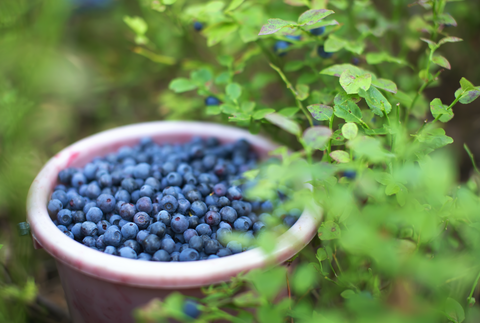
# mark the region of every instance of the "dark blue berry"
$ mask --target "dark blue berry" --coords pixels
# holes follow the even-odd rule
[[[225,206],[227,207],[223,207],[220,211],[221,218],[222,220],[230,223],[234,223],[237,218],[237,213],[235,209],[229,206]]]
[[[117,255],[117,249],[113,246],[106,246],[104,252],[104,253],[112,255]]]
[[[82,240],[84,236],[82,233],[81,229],[82,227],[82,223],[76,223],[70,230],[74,236],[76,240]]]
[[[177,209],[179,205],[179,204],[176,198],[172,195],[166,195],[164,196],[163,196],[159,203],[162,208],[170,213],[174,213]]]
[[[173,239],[164,238],[161,242],[161,249],[165,250],[166,252],[171,253],[175,251],[175,243]]]
[[[152,211],[153,207],[153,205],[151,199],[148,197],[142,197],[138,199],[136,203],[136,207],[139,212],[144,212],[149,213]]]
[[[277,55],[280,56],[285,56],[287,53],[285,51],[290,45],[290,43],[286,41],[280,40],[281,41],[276,41],[273,48],[275,53],[279,54]]]
[[[116,226],[111,225],[106,231],[104,235],[104,241],[105,245],[110,246],[118,247],[121,245],[122,241],[122,235],[119,228]]]
[[[128,247],[123,247],[118,250],[118,253],[121,258],[122,257],[132,259],[137,259],[137,255],[135,251],[132,248]]]
[[[243,251],[242,249],[242,245],[239,242],[235,241],[230,241],[227,245],[226,247],[231,250],[233,254],[239,253]]]
[[[131,221],[136,213],[136,206],[130,203],[125,203],[120,207],[119,214],[121,218],[127,221]]]
[[[195,21],[193,25],[194,29],[197,31],[201,31],[203,28],[203,24],[197,21]]]
[[[194,249],[189,248],[185,248],[184,250],[180,252],[179,261],[193,261],[198,260],[200,256],[199,255],[198,251],[197,251]]]
[[[123,245],[123,246],[132,248],[136,253],[138,255],[142,252],[143,248],[142,247],[137,241],[130,239],[131,240],[126,240]]]
[[[158,213],[158,214],[154,216],[154,218],[157,222],[161,222],[165,224],[166,226],[170,226],[171,221],[171,217],[169,213],[165,210],[163,210]]]
[[[88,211],[86,215],[87,222],[88,221],[90,221],[96,223],[103,219],[103,213],[101,209],[97,207],[91,207]]]
[[[137,235],[136,240],[139,243],[143,245],[143,243],[147,236],[150,235],[150,232],[146,230],[140,230]]]
[[[343,176],[350,179],[354,179],[356,176],[356,172],[353,170],[347,170],[343,172]]]
[[[200,201],[195,201],[191,204],[190,209],[190,213],[199,217],[202,217],[207,211],[207,206],[204,202]]]
[[[103,211],[104,213],[108,213],[114,211],[115,206],[116,202],[115,198],[111,195],[107,194],[102,194],[97,197],[96,202],[97,205],[99,209]]]
[[[61,209],[57,214],[57,220],[60,225],[68,226],[69,225],[72,223],[72,215],[70,210],[66,209]]]
[[[151,261],[152,257],[153,256],[147,253],[140,253],[139,255],[138,253],[137,260],[147,261]]]
[[[244,232],[248,231],[248,230],[250,227],[250,223],[243,218],[239,218],[234,222],[234,226],[235,230],[241,231]]]
[[[221,248],[223,249],[219,249],[216,255],[219,257],[223,257],[228,256],[232,254],[232,251],[230,249],[226,248]]]
[[[106,231],[111,225],[108,221],[104,220],[102,220],[97,223],[97,231],[99,235],[103,235]]]
[[[208,96],[205,100],[205,105],[210,106],[215,106],[220,104],[220,102],[218,98],[212,96]]]
[[[177,213],[177,214],[174,215],[171,221],[171,226],[172,230],[176,233],[181,233],[185,232],[188,228],[189,227],[189,223],[185,216]]]
[[[313,35],[317,36],[322,35],[325,31],[325,26],[321,26],[323,27],[314,28],[310,30],[310,33]]]
[[[145,163],[141,163],[137,165],[136,165],[133,171],[133,176],[138,179],[147,179],[150,175],[151,167],[149,164]]]
[[[157,235],[159,238],[163,238],[166,232],[166,226],[164,223],[160,222],[156,222],[151,225],[150,226],[150,233],[153,234]]]
[[[150,216],[145,212],[140,212],[136,213],[133,219],[133,222],[137,225],[140,230],[146,229],[150,224],[150,220],[151,220]]]
[[[96,239],[94,237],[90,236],[85,236],[87,237],[83,238],[82,242],[85,246],[90,247],[96,247]]]
[[[61,201],[57,199],[53,199],[49,201],[47,208],[48,212],[51,217],[56,217],[59,211],[63,209],[63,205]]]
[[[160,249],[153,254],[152,261],[158,261],[167,262],[171,260],[171,257],[169,253],[164,250]]]
[[[204,246],[204,241],[201,237],[197,236],[194,236],[190,238],[188,242],[189,243],[189,247],[198,251],[199,252],[203,250]]]
[[[122,236],[126,239],[135,239],[139,231],[139,230],[138,226],[134,223],[133,222],[129,222],[121,226],[121,230]]]
[[[84,174],[79,172],[73,175],[71,179],[71,185],[74,187],[79,187],[87,182],[87,180]]]
[[[324,46],[318,46],[317,49],[317,53],[320,57],[325,58],[329,58],[333,56],[333,52],[327,52],[324,50]]]
[[[157,235],[151,234],[147,236],[143,242],[143,247],[146,253],[154,254],[157,250],[159,250],[161,246],[161,240]]]
[[[263,222],[258,221],[253,224],[253,232],[256,233],[257,233],[266,228]]]
[[[68,201],[69,203],[69,197],[68,199],[67,195],[65,191],[54,191],[51,197],[52,200],[56,199],[61,201],[63,206],[67,205]]]
[[[221,215],[219,212],[213,211],[208,211],[205,216],[205,222],[206,224],[211,226],[213,225],[217,225],[220,223],[221,219]]]

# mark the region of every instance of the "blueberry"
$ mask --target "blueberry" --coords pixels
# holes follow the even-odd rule
[[[62,207],[66,205],[69,201],[69,199],[67,196],[66,192],[62,191],[54,191],[51,197],[52,200],[56,199],[60,201],[62,203]]]
[[[111,195],[107,194],[102,194],[97,197],[96,202],[97,205],[99,209],[103,211],[104,213],[108,213],[114,211],[115,206],[116,202],[115,198]]]
[[[97,230],[98,234],[103,235],[106,231],[111,225],[108,221],[104,220],[102,220],[97,223]]]
[[[231,250],[233,254],[239,253],[242,252],[242,246],[239,242],[235,241],[230,241],[227,245],[226,247]]]
[[[140,191],[138,190],[136,190],[131,193],[131,202],[133,203],[137,203],[137,201],[141,198],[140,193]]]
[[[61,190],[61,191],[65,191],[67,190],[66,186],[62,184],[59,184],[55,186],[54,191]]]
[[[357,57],[353,57],[352,60],[352,64],[356,66],[358,66],[360,63],[360,59]]]
[[[71,168],[66,168],[68,169],[61,170],[58,175],[58,178],[61,183],[66,184],[70,184],[71,180],[73,174],[76,173],[76,170]]]
[[[238,200],[242,199],[242,193],[239,187],[235,186],[231,186],[227,191],[227,197],[231,200]]]
[[[122,219],[129,221],[131,221],[133,218],[136,212],[136,206],[130,203],[124,203],[121,207],[119,213]]]
[[[159,181],[155,178],[154,177],[150,177],[145,180],[145,185],[148,185],[153,188],[152,189],[156,191],[160,190],[160,185]]]
[[[289,228],[293,226],[296,223],[297,219],[296,217],[292,216],[286,216],[283,221],[286,227],[287,226]]]
[[[104,253],[112,255],[117,255],[117,249],[113,246],[106,246],[104,252]]]
[[[140,230],[137,235],[136,237],[136,241],[141,244],[143,244],[143,243],[146,238],[150,233],[146,230]]]
[[[91,199],[95,199],[101,194],[101,190],[97,183],[93,182],[89,184],[88,185],[86,191],[86,196]]]
[[[48,212],[51,217],[56,217],[59,211],[63,209],[63,205],[61,201],[57,199],[53,199],[49,201],[47,208]]]
[[[216,254],[221,247],[221,246],[217,240],[211,239],[212,240],[205,241],[204,244],[204,250],[206,254]]]
[[[78,195],[74,195],[76,196],[72,196],[67,205],[67,207],[71,210],[83,210],[83,209],[85,205],[85,200],[82,196]]]
[[[277,55],[280,56],[285,56],[287,53],[285,51],[290,45],[290,43],[286,41],[282,41],[276,41],[273,48],[275,53],[279,54]]]
[[[215,211],[208,211],[205,216],[205,223],[208,225],[217,225],[220,223],[221,219],[221,214]],[[234,211],[233,208],[232,210]]]
[[[153,254],[158,250],[159,250],[161,246],[161,242],[160,238],[156,235],[152,234],[149,234],[145,239],[142,244],[145,251],[146,252],[152,254]]]
[[[207,211],[207,206],[204,202],[200,201],[194,201],[191,205],[190,210],[191,214],[200,217],[204,215]]]
[[[205,223],[206,224],[199,224],[196,228],[196,232],[197,230],[198,235],[207,235],[207,236],[211,235],[212,231],[210,226],[209,225]]]
[[[213,259],[217,259],[220,258],[216,255],[212,254],[213,255],[210,255],[206,258],[209,260]]]
[[[134,223],[133,222],[129,222],[121,226],[121,230],[122,236],[126,239],[135,239],[139,231],[139,230],[138,226]]]
[[[187,200],[182,198],[178,200],[178,205],[177,212],[182,214],[186,214],[189,210],[191,206],[191,203]]]
[[[356,172],[353,170],[347,170],[343,172],[343,176],[349,179],[354,179],[356,176]]]
[[[237,218],[237,213],[234,208],[233,208],[229,206],[224,206],[220,211],[220,213],[222,220],[230,223],[234,223]]]
[[[329,58],[333,56],[333,52],[325,52],[324,47],[325,46],[318,46],[317,49],[317,53],[320,57],[325,58]]]
[[[180,253],[177,251],[175,251],[170,254],[171,258],[171,261],[174,262],[178,262],[179,260]]]
[[[140,197],[147,197],[152,198],[154,194],[154,189],[149,185],[143,185],[140,189]]]
[[[194,29],[197,31],[199,31],[203,29],[203,24],[197,21],[195,21],[193,25]]]
[[[142,252],[143,248],[142,247],[137,241],[130,239],[131,240],[126,240],[123,244],[124,247],[129,247],[133,249],[136,253],[138,255]]]
[[[106,246],[105,247],[104,239],[104,235],[100,235],[96,240],[96,242],[95,247],[100,250],[104,250]]]
[[[170,213],[174,213],[177,209],[179,204],[176,198],[172,195],[167,195],[163,196],[159,203],[162,208]]]
[[[164,237],[164,236],[166,232],[166,226],[164,223],[160,222],[156,222],[151,225],[150,226],[150,233],[153,234],[157,235],[160,238]]]
[[[66,209],[61,209],[57,214],[57,220],[60,225],[68,226],[69,225],[72,223],[72,215],[70,210]]]
[[[215,254],[219,257],[223,257],[228,256],[232,254],[232,251],[230,249],[226,248],[221,248],[223,249],[219,249],[219,251]]]
[[[118,253],[120,257],[121,257],[133,259],[137,259],[137,255],[135,251],[132,248],[128,247],[123,247],[118,250]]]
[[[191,300],[186,300],[183,306],[183,313],[191,318],[196,319],[200,316],[201,312],[199,308],[197,303]]]
[[[264,224],[260,221],[259,221],[253,224],[253,232],[256,233],[257,233],[266,228]]]
[[[219,225],[219,228],[225,228],[229,230],[232,230],[233,229],[232,225],[227,222],[221,221]]]
[[[189,243],[190,239],[195,236],[198,236],[198,233],[193,229],[188,229],[183,232],[184,239],[186,243]]]
[[[147,228],[150,224],[150,220],[151,220],[150,216],[145,212],[139,212],[137,213],[136,213],[133,219],[133,221],[138,227],[138,228],[142,230]]]
[[[137,260],[148,261],[150,261],[152,259],[152,255],[151,255],[147,253],[141,253],[139,254],[138,255]]]
[[[199,252],[194,249],[189,248],[185,248],[184,250],[180,252],[179,259],[181,261],[194,261],[199,259]]]
[[[110,246],[118,247],[121,245],[122,241],[122,235],[120,231],[117,226],[110,226],[106,231],[104,235],[104,241],[105,245]]]
[[[103,216],[103,213],[101,209],[97,207],[91,207],[86,214],[86,217],[87,221],[91,221],[92,222],[97,223],[102,220]]]
[[[217,161],[217,157],[214,155],[210,154],[204,156],[202,162],[203,165],[206,170],[212,170],[215,165]]]
[[[138,179],[146,179],[149,177],[151,169],[151,167],[149,164],[145,163],[138,163],[140,164],[136,165],[133,171],[133,176]]]
[[[172,230],[176,233],[181,233],[185,232],[188,228],[189,227],[189,223],[185,216],[177,213],[177,214],[174,215],[171,221],[171,226]]]
[[[220,104],[220,102],[218,98],[212,96],[208,96],[205,100],[205,105],[210,106],[216,106]]]
[[[74,187],[79,187],[84,184],[87,183],[87,180],[84,174],[79,172],[73,175],[71,179],[71,185]]]
[[[136,205],[137,210],[140,212],[150,213],[152,211],[153,207],[153,205],[151,199],[148,197],[142,197],[137,200]]]
[[[153,254],[152,261],[158,261],[167,262],[171,260],[170,254],[164,250],[160,249]]]
[[[236,211],[238,216],[245,216],[249,214],[251,212],[252,208],[250,203],[241,201],[234,200],[231,205]]]
[[[313,35],[317,36],[322,35],[325,31],[325,26],[321,26],[323,27],[314,28],[310,30],[310,33]]]
[[[86,221],[82,223],[81,228],[81,233],[85,236],[91,236],[96,235],[98,231],[97,226],[94,222],[88,221]]]
[[[161,241],[161,249],[165,250],[166,252],[171,253],[175,251],[175,243],[173,239],[165,238]]]
[[[90,236],[85,236],[87,237],[83,238],[82,243],[83,244],[88,247],[96,247],[96,239],[94,237]]]
[[[81,223],[77,223],[75,224],[74,224],[70,231],[71,231],[74,236],[75,239],[78,240],[82,240],[84,236],[81,230],[82,226],[82,224]]]
[[[189,247],[198,251],[199,252],[203,250],[204,245],[204,241],[201,237],[194,235],[196,236],[191,237],[188,242],[189,243]]]
[[[222,208],[226,206],[230,206],[231,205],[231,201],[225,196],[221,196],[218,200],[217,205],[218,207]]]
[[[107,174],[103,174],[98,180],[100,187],[105,188],[107,188],[111,186],[112,184],[112,176],[110,174],[106,173]]]
[[[167,182],[167,184],[171,186],[181,186],[183,182],[183,180],[182,175],[176,172],[171,172],[166,176]]]
[[[121,187],[129,193],[131,194],[134,191],[139,187],[133,178],[124,178],[121,183]]]
[[[250,224],[246,219],[242,218],[238,218],[234,223],[234,226],[235,230],[241,231],[244,232],[248,231],[249,227],[250,229]]]
[[[273,206],[271,202],[270,201],[266,201],[261,204],[261,211],[267,213],[269,213],[273,211]]]
[[[115,214],[113,214],[107,219],[111,224],[117,226],[120,230],[120,221],[123,220],[119,215]]]
[[[169,213],[167,211],[163,210],[156,215],[154,217],[157,222],[161,222],[165,224],[166,226],[170,226],[171,221],[171,217]]]

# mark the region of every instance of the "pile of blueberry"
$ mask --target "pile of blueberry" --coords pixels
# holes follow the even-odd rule
[[[195,138],[184,144],[170,144],[158,145],[149,138],[142,139],[139,144],[133,147],[124,146],[116,153],[96,158],[82,168],[66,168],[58,174],[60,184],[55,187],[47,208],[57,227],[69,237],[91,248],[110,254],[133,259],[159,261],[188,261],[212,259],[238,253],[253,248],[256,236],[265,228],[265,220],[271,216],[273,208],[271,201],[244,201],[242,194],[245,184],[242,178],[243,172],[256,168],[257,156],[247,141],[242,140],[222,145],[217,138]],[[297,214],[284,216],[284,223],[288,226],[293,225],[299,215]],[[232,240],[234,231],[241,239]]]

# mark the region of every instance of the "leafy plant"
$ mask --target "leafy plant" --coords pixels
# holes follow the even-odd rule
[[[253,197],[267,198],[277,195],[279,190],[291,198],[281,208],[304,206],[313,201],[324,209],[325,218],[318,230],[318,236],[296,257],[283,266],[249,272],[223,284],[204,288],[205,298],[197,300],[202,313],[197,322],[209,322],[218,319],[234,322],[279,322],[287,319],[298,322],[401,322],[476,321],[480,315],[475,299],[480,267],[477,255],[479,248],[479,171],[465,184],[458,184],[455,164],[445,147],[453,142],[441,126],[453,118],[459,104],[469,104],[480,96],[480,88],[462,77],[458,89],[446,105],[437,97],[429,103],[424,91],[439,84],[442,71],[453,68],[442,52],[445,47],[462,39],[449,34],[458,23],[445,9],[449,0],[425,0],[410,4],[406,1],[393,1],[395,14],[391,20],[369,0],[286,0],[283,4],[273,1],[234,1],[227,4],[221,1],[194,3],[179,1],[143,1],[144,5],[161,14],[167,14],[186,34],[195,20],[207,26],[201,33],[213,55],[202,61],[183,63],[191,74],[173,79],[169,87],[175,94],[196,91],[200,97],[215,96],[221,100],[221,105],[205,107],[205,113],[215,120],[233,122],[255,133],[266,132],[286,145],[273,153],[283,157],[280,163],[267,164],[252,176],[257,184],[249,193]],[[174,293],[164,301],[155,301],[136,314],[139,321],[166,320],[169,316],[181,321],[191,321],[182,312],[183,296]],[[289,190],[287,185],[307,175],[313,190]],[[280,52],[273,44],[280,40],[288,43]],[[266,92],[273,83],[275,87],[274,101]],[[272,250],[272,246],[259,242],[263,250]],[[320,35],[312,29],[324,28]],[[287,147],[296,151],[288,155]],[[407,4],[416,10],[407,11]]]

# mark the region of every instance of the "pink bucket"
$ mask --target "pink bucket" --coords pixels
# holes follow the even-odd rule
[[[235,255],[206,261],[188,262],[148,262],[132,260],[106,254],[89,248],[69,238],[56,228],[48,214],[46,206],[54,186],[56,185],[58,172],[67,167],[81,167],[97,156],[102,156],[115,151],[123,145],[136,145],[140,138],[148,136],[158,143],[179,143],[187,141],[194,136],[208,137],[213,136],[224,142],[230,142],[243,138],[249,141],[263,157],[277,146],[261,136],[256,136],[237,128],[215,124],[198,122],[151,122],[115,128],[86,138],[66,148],[53,157],[43,168],[35,179],[30,189],[27,204],[28,221],[36,248],[43,248],[55,258],[73,323],[121,323],[134,322],[131,312],[135,308],[145,304],[154,298],[164,299],[172,291],[179,291],[186,295],[201,296],[200,287],[226,281],[240,273],[264,266],[272,259],[279,264],[292,257],[312,240],[321,219],[321,210],[306,209],[294,226],[281,236],[273,253],[273,258],[268,257],[258,248]]]

